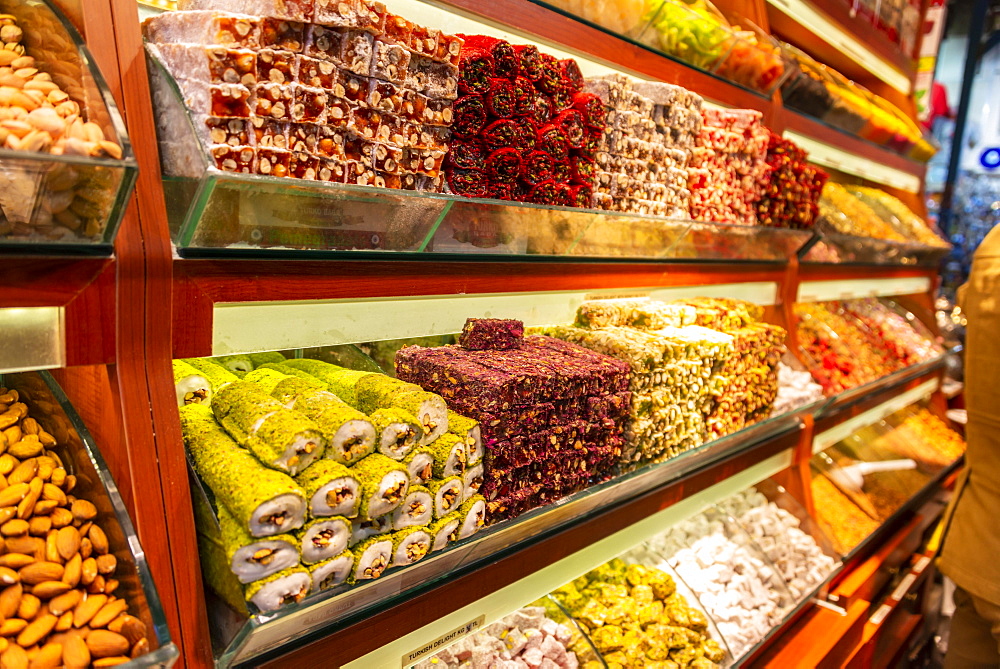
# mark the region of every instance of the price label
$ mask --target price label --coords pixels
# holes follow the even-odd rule
[[[477,631],[484,625],[485,615],[481,615],[476,618],[436,638],[416,649],[402,656],[401,669],[407,669],[413,665],[464,637]]]

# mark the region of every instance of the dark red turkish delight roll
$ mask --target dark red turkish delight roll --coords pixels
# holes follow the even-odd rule
[[[545,180],[533,186],[527,193],[527,201],[538,204],[547,205],[556,205],[562,203],[562,194],[557,183],[552,180]]]
[[[495,64],[493,59],[485,50],[464,45],[460,53],[460,73],[459,88],[461,92],[482,94],[489,90],[489,81],[496,76]]]
[[[582,150],[589,153],[593,153],[599,150],[602,144],[604,132],[603,130],[592,129],[587,132],[585,138]]]
[[[584,124],[593,129],[602,129],[606,126],[607,116],[607,110],[602,100],[597,95],[590,93],[575,93],[573,100],[573,108],[580,112],[583,116]]]
[[[475,139],[458,139],[451,142],[447,155],[447,161],[450,166],[467,169],[484,169],[487,153],[482,143]]]
[[[469,95],[458,98],[453,104],[453,121],[451,129],[455,136],[461,138],[471,138],[477,136],[485,127],[487,120],[487,113],[485,105],[481,97],[477,95]]]
[[[562,162],[554,162],[553,169],[553,179],[559,182],[569,182],[572,178],[572,168],[568,161]]]
[[[486,172],[492,181],[501,182],[512,182],[516,180],[519,175],[522,163],[520,152],[516,149],[511,147],[494,150],[488,157],[485,164],[486,168]]]
[[[514,79],[511,83],[514,99],[514,115],[529,115],[535,110],[535,99],[536,91],[533,83],[527,77],[519,76]]]
[[[552,158],[555,163],[568,163],[569,155],[569,145],[566,139],[565,132],[561,126],[554,124],[549,124],[539,128],[535,145],[538,150],[547,152]]]
[[[543,92],[550,95],[554,94],[557,89],[564,86],[562,70],[559,60],[550,54],[540,53],[539,57],[542,67],[542,72],[540,76],[536,81],[537,88]]]
[[[511,201],[518,201],[522,199],[522,194],[518,186],[515,182],[504,182],[496,181],[490,183],[488,197],[493,199]]]
[[[558,181],[556,185],[557,195],[556,201],[552,204],[563,206],[571,206],[571,186],[567,183]]]
[[[493,116],[499,118],[508,118],[514,115],[516,102],[513,84],[509,80],[500,78],[494,78],[490,80],[490,87],[488,92],[484,96],[485,105],[488,113]]]
[[[555,113],[568,109],[572,106],[573,100],[573,90],[565,81],[561,86],[557,87],[551,94],[551,98],[553,103],[553,109]]]
[[[493,58],[495,65],[495,72],[497,77],[512,79],[520,73],[519,59],[515,50],[507,41],[498,38],[481,35],[461,35],[466,45],[486,51]]]
[[[588,208],[591,206],[592,190],[589,185],[572,185],[569,191],[568,204],[570,206],[582,208]]]
[[[489,192],[489,180],[485,172],[478,170],[455,168],[448,168],[446,172],[446,179],[449,190],[454,194],[467,197],[487,197]]]
[[[597,169],[597,164],[593,159],[587,156],[579,155],[573,155],[570,160],[570,164],[572,172],[572,180],[584,184],[590,184],[596,175]]]
[[[480,137],[488,150],[495,150],[510,147],[525,150],[532,148],[535,139],[534,126],[522,118],[517,119],[502,119],[492,122],[480,132]]]
[[[520,74],[530,80],[535,81],[542,75],[543,68],[538,48],[534,45],[516,45],[513,47],[519,59]]]
[[[583,145],[585,138],[585,129],[583,119],[583,115],[578,111],[574,109],[568,109],[558,113],[553,120],[553,123],[562,127],[567,142],[571,148],[580,149]]]
[[[518,129],[519,137],[518,141],[514,146],[520,150],[526,152],[534,149],[537,135],[538,126],[530,117],[526,116],[512,118]]]
[[[558,61],[561,67],[563,78],[568,81],[572,88],[574,93],[579,91],[583,88],[584,82],[584,78],[577,62],[573,59],[565,59]]]
[[[550,122],[554,115],[554,106],[550,97],[545,94],[537,91],[534,98],[534,109],[530,116],[538,127],[542,126]]]
[[[543,151],[530,151],[523,159],[521,167],[521,180],[530,185],[534,185],[552,178],[553,170],[553,161],[551,156]]]

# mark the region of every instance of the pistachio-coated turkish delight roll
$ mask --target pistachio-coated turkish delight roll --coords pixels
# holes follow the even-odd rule
[[[417,443],[422,446],[432,443],[448,431],[448,410],[444,400],[436,394],[418,389],[414,391],[404,392],[396,395],[392,398],[391,407],[402,409],[416,416],[423,429],[423,434]]]
[[[463,484],[463,501],[467,500],[478,494],[482,488],[484,481],[484,465],[481,463],[467,469],[462,476]]]
[[[305,494],[292,478],[285,474],[265,467],[247,451],[239,446],[217,423],[211,410],[203,405],[191,404],[180,408],[182,434],[196,471],[215,496],[255,538],[287,532],[300,527],[304,521],[306,504]]]
[[[209,358],[190,358],[183,360],[196,369],[208,380],[212,387],[213,393],[219,391],[228,384],[239,380],[239,377],[222,365],[214,358]]]
[[[299,412],[287,409],[253,383],[241,381],[227,386],[214,395],[212,405],[217,420],[235,439],[253,453],[266,465],[295,475],[323,455],[325,440],[313,421]]]
[[[286,361],[286,359],[284,355],[276,351],[269,352],[260,352],[247,354],[255,369],[256,369],[265,364],[272,363],[280,364]]]
[[[460,540],[471,536],[480,530],[484,526],[485,522],[486,505],[485,498],[481,495],[475,495],[462,503],[457,512],[461,519],[461,523],[457,529],[453,532],[452,540]]]
[[[385,535],[389,534],[392,530],[392,519],[391,514],[387,514],[374,519],[363,521],[356,518],[352,524],[352,532],[349,545],[352,547],[374,536]]]
[[[435,477],[442,478],[453,476],[461,476],[467,467],[467,454],[464,440],[453,434],[447,433],[428,446],[434,457],[433,473]]]
[[[389,565],[393,554],[393,542],[390,536],[374,536],[360,543],[352,550],[357,558],[351,578],[352,582],[379,578]]]
[[[422,392],[420,386],[381,374],[370,373],[358,378],[355,386],[356,402],[357,408],[370,414],[377,409],[394,405],[395,397],[404,393],[416,391]]]
[[[244,354],[237,355],[221,356],[214,358],[217,362],[234,374],[240,377],[253,370],[254,366],[249,356]]]
[[[479,463],[485,455],[485,449],[482,443],[481,430],[479,422],[473,419],[461,415],[449,409],[448,414],[448,433],[457,435],[463,439],[466,447],[467,459],[466,464],[470,467]]]
[[[212,396],[211,382],[195,368],[182,360],[174,360],[172,364],[176,396],[178,407],[193,404],[209,403]]]
[[[347,548],[352,532],[351,521],[341,516],[319,518],[309,521],[300,529],[296,531],[295,535],[299,542],[301,553],[301,561],[305,564],[313,564],[335,556]]]
[[[378,452],[395,460],[402,460],[412,450],[424,433],[422,428],[414,415],[404,410],[396,408],[383,408],[374,411],[369,415],[377,435],[377,448]]]
[[[312,375],[298,368],[288,365],[287,362],[283,363],[264,363],[256,369],[271,369],[290,376],[294,376],[310,382],[314,384],[321,389],[329,389],[326,383]]]
[[[419,447],[410,451],[403,461],[407,468],[410,479],[411,485],[424,485],[433,478],[434,455],[427,447]]]
[[[453,476],[440,480],[431,480],[427,486],[433,495],[433,514],[435,518],[441,518],[457,509],[463,497],[464,487],[461,477],[457,476]]]
[[[361,378],[371,373],[347,369],[318,360],[308,359],[291,359],[282,364],[305,372],[317,378],[328,385],[331,391],[350,405],[357,407],[357,399],[355,387]]]
[[[359,516],[366,521],[386,514],[395,509],[406,495],[409,485],[409,475],[405,466],[398,462],[380,454],[376,453],[365,458],[351,468],[362,485],[361,494],[361,502],[359,506]]]
[[[408,527],[426,525],[433,519],[433,495],[428,488],[421,486],[411,486],[406,496],[400,505],[392,513],[392,526],[394,530],[401,530]]]
[[[273,611],[285,605],[301,601],[310,591],[312,579],[307,569],[300,566],[295,566],[249,584],[245,588],[245,598],[263,612]]]
[[[313,517],[341,516],[352,518],[357,515],[361,494],[361,483],[351,469],[341,463],[326,458],[312,464],[297,476],[296,480],[305,492],[309,515]]]
[[[348,465],[355,463],[374,451],[378,432],[369,417],[345,403],[333,393],[310,387],[310,382],[296,378],[288,378],[277,385],[272,393],[275,398],[312,419],[327,440],[326,457]]]
[[[332,588],[346,581],[352,571],[355,561],[354,553],[348,549],[333,557],[311,565],[306,566],[312,577],[312,591],[316,592]]]
[[[429,553],[433,539],[425,526],[414,526],[393,533],[393,544],[394,548],[391,566],[403,566],[415,563],[424,558]]]
[[[218,509],[218,518],[221,529],[221,535],[231,569],[241,583],[248,583],[259,580],[277,572],[297,564],[299,560],[298,543],[293,535],[285,534],[255,539],[247,530],[225,507],[220,505]]]
[[[273,369],[263,368],[258,368],[244,375],[244,381],[255,383],[266,393],[270,395],[278,384],[289,376]]]
[[[327,392],[327,386],[317,379],[309,375],[299,376],[293,373],[300,371],[293,368],[285,368],[279,369],[275,366],[268,365],[254,371],[262,371],[270,369],[285,375],[271,391],[271,395],[286,407],[301,410],[296,404],[300,396],[317,391]]]
[[[433,552],[441,550],[445,548],[451,540],[451,535],[462,525],[462,518],[458,512],[454,512],[436,520],[429,525],[428,529],[432,536],[433,540],[431,551]]]

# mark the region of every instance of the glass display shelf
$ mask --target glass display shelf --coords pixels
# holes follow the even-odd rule
[[[115,577],[121,582],[116,593],[129,603],[128,612],[146,623],[149,652],[119,667],[172,667],[179,656],[179,649],[172,641],[164,613],[140,543],[118,489],[94,440],[55,380],[47,372],[26,372],[0,375],[0,385],[16,390],[31,410],[31,414],[59,442],[55,449],[69,472],[77,477],[76,491],[80,498],[93,502],[98,512],[96,520],[108,535],[109,552],[117,558]]]
[[[852,236],[830,231],[818,222],[817,227],[818,237],[814,244],[803,248],[800,256],[801,262],[814,264],[867,265],[880,265],[930,267],[937,267],[942,259],[949,253],[950,249],[914,243],[903,243],[867,237]]]
[[[21,43],[41,73],[46,73],[67,99],[59,104],[74,103],[82,110],[80,117],[89,122],[86,132],[82,126],[73,131],[60,128],[55,136],[37,129],[20,137],[4,131],[5,142],[0,150],[0,253],[111,255],[114,239],[136,177],[137,167],[125,128],[110,91],[80,35],[60,11],[48,0],[0,0],[0,12],[14,16],[24,35]],[[30,138],[31,146],[43,147],[55,142],[60,155],[11,148]],[[60,146],[58,136],[66,132],[65,146]],[[84,139],[70,133],[79,131],[90,134]]]
[[[221,171],[212,165],[173,80],[151,50],[148,60],[153,93],[159,113],[158,126],[168,216],[172,238],[181,256],[306,257],[355,257],[359,254],[425,256],[533,257],[583,259],[675,260],[783,262],[806,246],[814,236],[808,231],[705,223],[607,211],[485,199],[472,199],[450,195]]]
[[[530,0],[535,4],[548,8],[628,42],[651,50],[670,59],[749,91],[768,98],[789,73],[789,58],[777,42],[745,20],[736,20],[742,29],[736,29],[714,8],[703,4],[698,10],[679,0],[659,0],[647,3],[619,2],[613,8],[564,0]]]
[[[931,359],[899,370],[866,384],[853,387],[831,397],[814,415],[816,419],[824,418],[857,401],[902,385],[927,373],[945,366],[949,353],[944,353]]]
[[[799,429],[802,416],[817,409],[824,402],[817,402],[768,419],[659,463],[648,464],[545,506],[530,510],[514,519],[497,523],[412,565],[388,569],[381,578],[353,586],[343,585],[309,595],[299,603],[287,605],[276,611],[264,613],[251,609],[237,613],[213,595],[210,599],[209,615],[215,637],[217,664],[221,666],[242,665],[282,645],[305,636],[331,632],[351,620],[389,606],[456,575],[491,561],[590,516],[700,470],[773,437]],[[211,500],[201,485],[195,480],[192,490],[204,526],[206,509],[211,515]],[[217,526],[213,517],[207,527]]]

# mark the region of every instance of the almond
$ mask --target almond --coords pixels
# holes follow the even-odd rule
[[[89,585],[94,581],[98,574],[96,559],[91,557],[84,560],[81,566],[81,573],[80,582],[85,585]]]
[[[64,573],[64,566],[51,562],[37,562],[22,568],[18,573],[23,583],[31,585],[36,585],[44,581],[48,581],[61,580]]]
[[[90,627],[95,629],[105,627],[128,608],[127,600],[122,599],[118,599],[109,602],[97,612],[89,622]]]
[[[4,507],[15,506],[23,500],[28,493],[30,489],[27,483],[15,483],[0,492],[0,507]]]
[[[80,555],[75,555],[66,563],[62,580],[72,587],[76,587],[80,582],[82,570],[82,559]],[[96,561],[95,563],[95,571],[96,569]]]
[[[25,520],[15,518],[4,523],[0,528],[0,532],[5,536],[22,536],[27,534],[29,529],[29,523]]]
[[[39,598],[29,592],[22,595],[17,612],[17,616],[24,620],[29,621],[35,618],[41,607],[41,602]]]
[[[91,631],[86,638],[86,644],[91,654],[92,658],[99,658],[116,656],[128,653],[131,647],[127,639],[123,636],[114,632],[99,629]]]
[[[51,519],[43,515],[41,516],[36,515],[28,521],[28,533],[34,536],[46,536],[51,528]]]
[[[0,566],[9,568],[14,570],[18,570],[27,565],[34,562],[34,558],[28,555],[17,553],[7,553],[7,554],[0,556]]]
[[[95,659],[92,665],[95,669],[103,669],[115,666],[129,662],[131,658],[122,654],[121,656],[115,656]]]
[[[22,461],[8,476],[8,483],[11,485],[26,483],[30,482],[36,475],[37,471],[37,460],[33,458]]]
[[[29,482],[29,492],[21,501],[18,505],[18,518],[25,519],[30,518],[33,512],[35,505],[40,498],[44,483],[41,478],[36,476]]]
[[[116,557],[112,554],[105,554],[97,557],[96,562],[99,573],[106,576],[113,574],[117,565]]]
[[[137,658],[148,653],[150,649],[148,640],[146,638],[142,638],[132,646],[130,656],[133,658]]]
[[[19,573],[7,567],[0,567],[0,584],[9,586],[18,583],[20,579]]]
[[[12,618],[16,613],[19,607],[23,592],[23,586],[18,583],[7,587],[0,592],[0,613],[5,619]]]
[[[108,553],[109,547],[107,536],[101,528],[96,525],[92,525],[89,530],[88,535],[94,551],[99,555],[103,555]]]
[[[72,629],[73,617],[73,611],[67,611],[60,616],[55,628],[55,632],[65,632]]]
[[[74,610],[74,627],[81,627],[88,623],[107,602],[107,595],[99,594],[89,596],[80,603]]]
[[[90,652],[85,642],[82,637],[75,635],[67,635],[63,641],[63,655],[62,659],[63,663],[67,669],[84,669],[89,666],[91,661]]]
[[[65,494],[59,487],[52,483],[44,483],[42,491],[42,500],[56,501],[58,506],[64,505],[68,502]]]
[[[57,508],[52,511],[51,518],[53,527],[60,528],[69,525],[73,522],[73,517],[71,512],[65,508]]]
[[[37,516],[44,516],[48,517],[59,505],[56,501],[50,500],[40,500],[35,504],[34,513]],[[51,519],[48,520],[51,524]]]
[[[0,636],[10,637],[18,634],[27,627],[28,623],[24,620],[16,618],[12,618],[4,621],[0,626]]]
[[[32,594],[43,600],[47,600],[67,593],[72,587],[61,581],[46,581],[36,585],[32,589]]]
[[[91,502],[81,499],[75,499],[71,506],[71,511],[75,519],[83,521],[89,521],[94,519],[97,514],[97,509]],[[5,506],[8,504],[0,504],[0,506]],[[0,497],[0,501],[2,501],[3,497]],[[70,478],[68,476],[67,483]]]
[[[78,529],[70,526],[59,528],[56,542],[59,554],[64,560],[69,560],[79,552],[81,539]]]
[[[72,611],[79,604],[83,597],[83,593],[79,590],[75,589],[71,589],[64,593],[56,596],[49,601],[49,611],[55,615],[60,616],[67,612]]]
[[[30,669],[54,669],[58,667],[62,664],[62,659],[63,649],[60,643],[49,642],[45,644],[31,660],[30,665]]]
[[[16,645],[10,645],[0,656],[0,669],[28,669],[29,663],[27,653],[24,649]]]
[[[29,647],[35,645],[50,633],[54,628],[57,621],[56,616],[47,613],[40,616],[26,627],[17,637],[17,643],[23,647]]]

